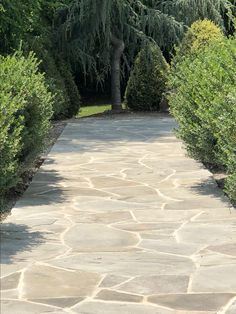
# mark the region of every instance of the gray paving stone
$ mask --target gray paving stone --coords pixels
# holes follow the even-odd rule
[[[136,245],[139,241],[136,235],[126,232],[107,227],[102,224],[85,224],[79,224],[72,228],[66,233],[65,238],[65,243],[70,247],[76,252],[100,251],[120,251],[128,249],[128,248]]]
[[[95,299],[98,299],[107,301],[111,301],[130,302],[139,303],[143,300],[142,296],[134,295],[135,294],[124,293],[112,290],[107,289],[103,289],[97,294]]]
[[[152,296],[148,298],[149,301],[158,305],[166,306],[175,310],[190,311],[218,311],[222,309],[234,296],[233,294],[217,294],[211,293],[209,294],[173,294],[158,296]]]
[[[30,302],[41,303],[46,305],[50,305],[63,308],[66,308],[74,306],[74,305],[79,303],[85,299],[83,298],[77,298],[70,297],[62,298],[64,297],[59,297],[57,298],[53,298],[35,299],[29,299]]]
[[[209,267],[202,267],[195,272],[192,278],[191,291],[194,292],[229,292],[236,293],[236,263],[234,264],[222,265],[214,267],[215,266]]]
[[[122,314],[174,314],[174,312],[170,310],[159,307],[154,307],[154,306],[138,304],[123,303],[118,303],[92,302],[86,302],[81,305],[79,305],[73,308],[73,309],[76,313],[83,314]]]
[[[129,277],[113,275],[111,273],[110,275],[106,275],[102,282],[101,281],[100,287],[106,288],[110,288],[120,284],[124,282],[129,279]]]
[[[179,292],[186,293],[187,291],[189,281],[189,277],[182,275],[178,276],[174,275],[162,275],[158,276],[154,275],[147,276],[141,276],[137,277],[130,281],[119,286],[119,290],[124,291],[130,293],[137,293],[143,295],[161,294],[166,293],[174,293]]]

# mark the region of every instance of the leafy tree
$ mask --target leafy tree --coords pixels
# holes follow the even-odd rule
[[[121,59],[125,64],[128,60],[132,60],[137,51],[137,47],[147,41],[155,41],[159,45],[161,49],[170,49],[183,35],[187,25],[200,18],[208,18],[223,26],[224,22],[223,15],[230,10],[230,2],[227,0],[172,0],[174,1],[165,0],[71,0],[67,9],[60,12],[62,27],[60,29],[63,35],[64,47],[72,56],[74,60],[79,61],[83,66],[84,73],[96,73],[98,79],[102,79],[106,73],[111,73],[111,84],[113,109],[121,109],[120,77],[121,75]],[[126,54],[123,53],[125,49]]]

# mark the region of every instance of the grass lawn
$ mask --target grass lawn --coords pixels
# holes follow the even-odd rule
[[[111,109],[111,105],[109,104],[105,105],[101,105],[91,106],[81,107],[79,112],[76,117],[79,118],[83,117],[87,117],[95,114],[102,113],[107,110],[109,110]]]

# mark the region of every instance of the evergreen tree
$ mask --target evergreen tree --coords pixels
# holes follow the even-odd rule
[[[182,36],[187,26],[199,18],[208,18],[223,26],[224,20],[223,15],[230,11],[231,2],[227,0],[158,0],[70,0],[67,10],[61,10],[62,24],[61,30],[66,42],[63,46],[70,51],[74,59],[80,62],[83,65],[84,73],[91,72],[97,73],[98,68],[103,70],[97,76],[101,73],[111,73],[111,84],[113,109],[121,109],[120,77],[121,73],[121,62],[124,50],[125,50],[127,58],[123,57],[124,62],[128,59],[132,59],[136,53],[138,44],[148,41],[154,41],[159,45],[161,49],[170,49]]]

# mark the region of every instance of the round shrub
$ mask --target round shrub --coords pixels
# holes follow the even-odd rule
[[[205,19],[203,20],[199,20],[193,23],[186,33],[181,44],[178,51],[178,48],[177,50],[179,55],[182,56],[186,55],[190,53],[194,53],[206,46],[212,42],[218,41],[223,39],[224,35],[220,27],[210,20]]]
[[[125,96],[125,103],[130,110],[139,111],[158,111],[160,107],[160,103],[164,92],[165,92],[168,73],[169,67],[160,49],[156,44],[150,44],[140,52],[137,57],[127,85]]]
[[[224,37],[222,40],[213,42],[203,49],[201,49],[195,54],[190,54],[177,63],[172,69],[169,82],[172,93],[169,98],[171,112],[175,117],[179,125],[178,132],[179,136],[185,141],[189,153],[194,157],[202,161],[213,164],[226,167],[229,175],[226,185],[226,190],[231,199],[236,201],[236,127],[236,74],[235,70],[236,66],[236,42],[235,38],[228,39]]]
[[[46,136],[50,126],[50,119],[52,115],[52,111],[53,97],[45,83],[44,75],[38,72],[38,62],[32,53],[26,58],[19,52],[12,56],[0,57],[0,78],[1,82],[0,99],[0,190],[2,194],[10,187],[15,185],[20,175],[24,170],[25,165],[33,160],[33,159],[43,147]]]

